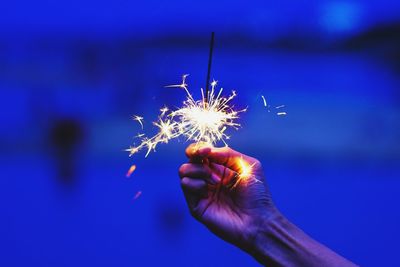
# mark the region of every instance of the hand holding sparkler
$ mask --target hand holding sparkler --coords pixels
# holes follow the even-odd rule
[[[250,249],[256,227],[269,216],[274,216],[277,212],[273,204],[266,185],[260,161],[240,153],[228,147],[218,148],[193,144],[186,149],[186,154],[189,159],[189,163],[184,164],[180,167],[179,174],[181,178],[181,185],[191,212],[194,217],[207,226],[210,230],[223,239],[240,247],[245,250]]]
[[[222,96],[222,89],[216,90],[217,81],[213,81],[209,91],[214,34],[212,32],[205,93],[201,88],[202,99],[196,101],[189,91],[186,81],[187,75],[182,76],[182,83],[166,87],[183,89],[187,96],[182,107],[173,111],[163,107],[157,121],[153,123],[158,129],[158,133],[151,137],[140,134],[140,143],[127,149],[131,156],[143,149],[147,150],[146,156],[155,149],[157,145],[182,136],[188,141],[197,142],[187,148],[186,153],[190,162],[182,165],[179,171],[183,191],[192,215],[206,226],[213,232],[225,240],[241,248],[255,257],[261,263],[270,266],[354,266],[353,264],[310,238],[299,229],[284,218],[275,207],[268,191],[260,161],[228,148],[225,141],[230,137],[224,132],[228,128],[237,128],[241,125],[236,121],[243,110],[236,110],[230,102],[236,95],[235,91],[227,97]],[[227,146],[223,148],[211,147],[220,141]],[[143,129],[143,117],[135,116],[134,120],[138,121]],[[270,108],[264,96],[262,96],[265,107]],[[134,170],[133,165],[126,176],[129,176]],[[286,112],[277,112],[279,116],[286,115]],[[140,196],[141,190],[135,195],[135,199]],[[277,109],[285,106],[281,104]]]
[[[339,266],[344,267],[357,266],[311,238],[290,222],[275,208],[268,190],[261,165],[258,160],[242,154],[227,147],[216,148],[200,144],[192,144],[187,148],[186,153],[189,159],[189,163],[183,164],[180,168],[179,173],[184,194],[192,215],[218,236],[242,249],[250,254],[261,263],[266,266],[299,266],[318,267],[323,266],[328,267]]]

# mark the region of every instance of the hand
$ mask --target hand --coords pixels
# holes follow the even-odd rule
[[[201,222],[207,226],[210,230],[223,239],[241,248],[250,254],[258,261],[266,266],[306,266],[315,267],[324,266],[331,267],[357,266],[311,238],[280,214],[275,207],[268,191],[260,162],[253,158],[242,154],[227,147],[221,148],[192,144],[185,150],[190,162],[181,166],[179,172],[182,188],[192,215]]]
[[[269,217],[278,213],[273,204],[267,188],[262,168],[259,161],[236,151],[228,147],[218,148],[202,145],[191,144],[186,150],[186,154],[189,159],[189,163],[183,164],[179,170],[179,174],[183,191],[191,213],[194,217],[205,225],[214,233],[223,239],[247,251],[252,249],[253,243],[258,227]]]

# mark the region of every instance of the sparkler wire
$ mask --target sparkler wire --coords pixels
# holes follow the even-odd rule
[[[211,71],[212,59],[214,43],[214,32],[211,33],[210,48],[209,53],[208,66],[207,70],[206,87],[206,96],[205,94],[206,103],[208,103],[209,94],[210,76]]]

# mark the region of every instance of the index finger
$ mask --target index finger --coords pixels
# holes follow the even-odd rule
[[[201,155],[199,155],[200,150],[207,150],[207,149],[211,150],[211,146],[209,144],[203,143],[192,143],[186,148],[185,153],[188,158],[191,159],[195,157],[201,157]]]
[[[232,149],[229,147],[224,147],[218,148],[203,144],[201,145],[192,144],[188,147],[186,151],[186,155],[192,160],[201,160],[205,158],[212,162],[222,165],[232,170],[237,172],[241,172],[243,168],[243,161],[247,162],[250,164],[258,162],[256,159],[252,158]]]
[[[189,160],[189,162],[195,163],[199,163],[203,162],[204,156],[203,157],[200,153],[199,155],[200,148],[201,149],[206,151],[211,150],[211,146],[205,143],[193,143],[186,148],[185,153]]]

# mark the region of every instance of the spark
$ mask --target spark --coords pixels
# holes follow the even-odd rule
[[[271,112],[271,106],[267,104],[266,98],[262,95],[261,96],[261,97],[263,101],[264,107],[266,107],[268,112]],[[288,114],[285,112],[277,112],[276,114],[279,116],[284,116]],[[285,105],[278,105],[280,106],[275,106],[275,109],[280,109],[285,107]]]
[[[198,143],[202,142],[213,145],[220,141],[227,145],[226,140],[230,139],[226,133],[226,129],[231,128],[238,129],[241,125],[235,121],[239,118],[239,113],[246,111],[246,109],[236,111],[231,103],[232,99],[236,97],[234,90],[228,97],[222,96],[223,89],[216,90],[217,82],[214,80],[211,84],[211,89],[207,97],[201,88],[201,99],[195,100],[189,91],[186,82],[187,75],[183,75],[181,84],[166,86],[169,87],[183,88],[186,93],[186,97],[182,107],[175,110],[171,110],[165,107],[161,109],[157,120],[152,124],[157,128],[158,132],[154,136],[150,137],[143,136],[139,145],[131,147],[126,150],[132,155],[143,149],[147,150],[145,157],[147,157],[151,151],[155,151],[158,144],[163,143],[167,143],[171,140],[183,136],[188,141],[193,141]]]
[[[238,184],[242,183],[246,185],[250,182],[253,181],[257,182],[258,181],[253,174],[253,168],[255,164],[256,163],[250,164],[241,158],[240,159],[239,157],[238,162],[239,171],[236,177],[236,180],[232,188],[235,188]]]
[[[240,172],[239,176],[243,177],[244,178],[249,177],[252,173],[252,168],[253,166],[248,164],[248,163],[241,158],[240,158],[238,163],[239,163]]]
[[[189,75],[190,74],[186,74],[182,75],[182,83],[180,84],[172,85],[164,86],[167,88],[180,88],[187,89],[186,79]]]
[[[138,191],[133,198],[133,200],[135,200],[139,198],[142,194],[142,191]]]
[[[170,110],[166,107],[164,107],[160,109],[161,115],[160,113],[160,117],[163,117],[167,111],[168,111]]]
[[[126,175],[126,176],[128,179],[131,175],[136,169],[136,165],[132,165],[128,171]]]
[[[143,120],[144,118],[140,116],[135,115],[134,117],[133,115],[133,120],[137,121],[137,122],[141,125],[142,131],[144,126],[143,125]]]
[[[267,107],[267,103],[265,98],[262,94],[261,96],[263,100],[264,106]]]

